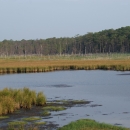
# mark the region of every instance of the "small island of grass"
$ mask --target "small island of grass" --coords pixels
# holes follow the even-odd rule
[[[28,118],[23,118],[24,121],[32,121],[41,120],[41,118],[39,117],[26,117]]]
[[[42,116],[50,116],[51,114],[49,111],[45,110],[42,114]]]
[[[115,126],[108,124],[103,123],[99,123],[93,120],[89,119],[80,119],[82,120],[78,120],[74,122],[71,122],[71,123],[60,128],[57,130],[130,130],[127,128],[117,126]]]
[[[28,123],[24,121],[13,121],[8,123],[11,127],[11,125],[14,126],[24,125]]]

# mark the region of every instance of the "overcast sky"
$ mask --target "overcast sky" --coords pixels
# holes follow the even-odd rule
[[[52,37],[73,37],[77,34],[83,35],[87,33],[88,32],[95,32],[103,30],[112,28],[115,29],[122,27],[129,26],[130,24],[130,0],[0,0],[0,41],[4,40],[5,39],[9,40],[11,39],[15,40],[28,39],[44,39]]]

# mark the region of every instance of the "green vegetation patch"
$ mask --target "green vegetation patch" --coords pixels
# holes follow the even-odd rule
[[[18,126],[19,125],[24,125],[28,123],[24,121],[11,121],[13,122],[9,122],[8,125]]]
[[[0,119],[5,119],[9,118],[9,116],[0,116]]]
[[[86,101],[82,100],[75,100],[72,102],[77,103],[81,103],[79,104],[86,103]]]
[[[61,106],[47,106],[43,107],[43,110],[54,111],[61,111],[67,109],[65,107]]]
[[[41,118],[39,117],[29,117],[27,118],[23,118],[24,121],[32,121],[41,120]]]
[[[50,116],[51,114],[49,111],[45,110],[42,114],[42,116]]]
[[[99,123],[93,120],[89,119],[82,119],[75,122],[72,122],[69,124],[58,129],[59,130],[130,130],[127,128],[125,128],[111,125],[103,123]]]
[[[48,104],[51,104],[58,103],[59,104],[67,106],[67,105],[71,105],[84,104],[89,104],[90,102],[91,101],[81,100],[56,100],[51,103]],[[53,103],[53,102],[54,102],[55,103]]]
[[[36,125],[45,125],[47,123],[45,122],[35,122]]]
[[[56,100],[53,102],[60,103],[64,103],[62,104],[67,103],[70,101],[68,100]]]

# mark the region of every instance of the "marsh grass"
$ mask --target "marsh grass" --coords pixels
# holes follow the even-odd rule
[[[24,125],[9,125],[8,128],[8,130],[25,130],[24,127]]]
[[[51,111],[62,111],[66,109],[65,107],[61,106],[46,106],[42,108],[44,109],[42,110],[45,110],[48,111],[46,110]]]
[[[25,126],[25,124],[19,124],[15,125],[15,122],[14,124],[10,124],[7,129],[8,130],[39,130],[37,126],[38,125],[32,125],[28,127]]]
[[[45,125],[47,123],[45,122],[35,122],[36,125]]]
[[[41,92],[40,91],[37,95],[36,101],[36,105],[44,106],[42,105],[46,104],[46,100],[45,95]]]
[[[26,88],[20,89],[13,89],[5,88],[2,90],[0,90],[0,115],[11,113],[12,113],[17,110],[21,108],[24,108],[29,109],[33,106],[31,105],[36,105],[40,106],[46,104],[46,99],[45,95],[41,92],[37,93],[33,90],[29,90],[31,89],[24,87]]]
[[[89,102],[91,101],[83,100],[54,100],[53,102],[47,103],[47,104],[51,106],[51,105],[58,104],[64,106],[70,105],[68,106],[72,105],[85,104],[91,103]]]
[[[57,129],[60,130],[130,130],[127,128],[125,128],[111,125],[103,123],[99,123],[93,120],[89,119],[83,119],[73,122],[71,122],[71,123],[65,126],[62,126],[64,127]]]
[[[8,125],[19,126],[20,125],[24,125],[28,123],[24,121],[11,121],[13,122],[9,122]]]
[[[0,119],[5,119],[9,118],[9,116],[0,116]]]
[[[23,118],[24,121],[30,121],[28,122],[40,120],[42,119],[39,117],[29,117],[27,118]]]
[[[69,56],[55,56],[55,59],[54,56],[47,58],[47,56],[45,56],[39,60],[39,58],[38,57],[26,59],[18,59],[20,58],[12,59],[0,59],[0,72],[1,74],[6,73],[29,73],[34,72],[32,73],[39,72],[44,72],[60,70],[93,70],[97,69],[110,70],[116,70],[123,71],[130,70],[130,54],[119,54],[105,55],[101,54],[95,55],[97,54],[91,54],[93,55],[77,56],[79,55]],[[94,58],[95,57],[97,58]],[[119,57],[121,58],[118,58]]]
[[[48,111],[46,110],[42,112],[42,116],[50,116],[52,114]]]
[[[34,123],[28,126],[27,127],[28,122],[39,120],[39,118],[35,117],[31,117],[29,118],[25,118],[26,121],[13,121],[8,123],[8,130],[39,130],[37,126],[39,125],[43,125],[43,122],[39,123],[41,122],[37,123]],[[44,123],[45,125],[45,122]]]

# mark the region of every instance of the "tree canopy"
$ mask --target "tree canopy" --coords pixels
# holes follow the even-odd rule
[[[98,32],[92,33],[94,32],[88,32],[87,34],[80,36],[78,33],[75,37],[71,37],[55,38],[56,37],[46,39],[26,40],[22,39],[21,41],[5,40],[1,41],[0,44],[0,55],[8,55],[6,56],[13,55],[30,55],[34,54],[39,55],[44,55],[67,54],[79,54],[98,53],[129,53],[130,51],[130,26],[125,26],[127,27],[122,27],[118,29],[111,29],[105,30]]]

